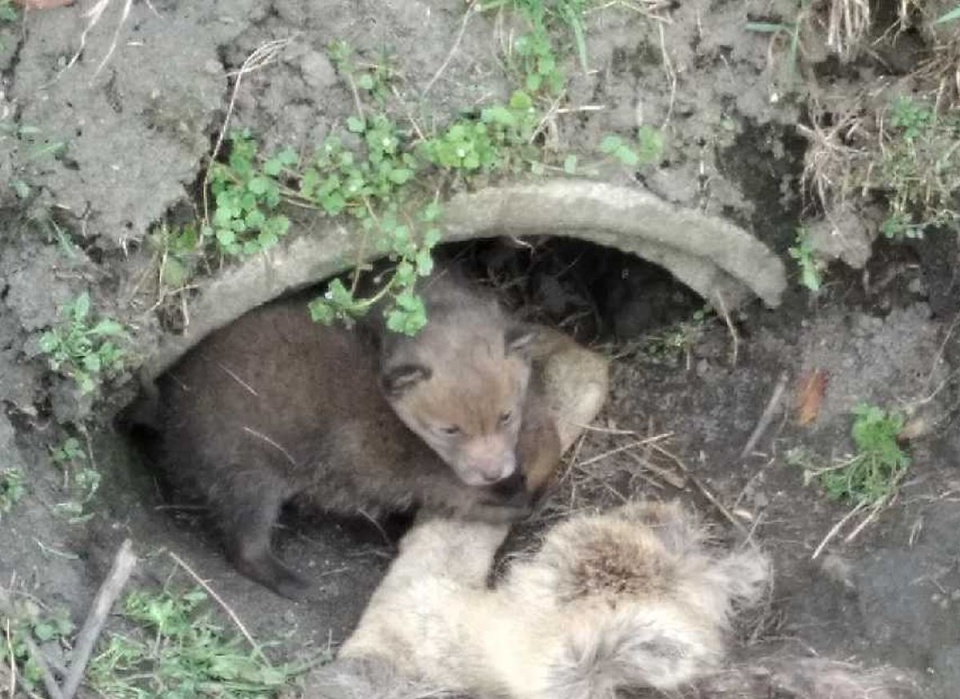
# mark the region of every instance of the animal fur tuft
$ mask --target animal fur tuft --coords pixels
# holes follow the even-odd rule
[[[382,658],[343,658],[323,667],[312,675],[310,687],[295,699],[466,699],[461,695],[443,690],[399,673],[390,662]],[[294,699],[292,695],[283,699]]]
[[[817,658],[765,658],[742,666],[732,667],[705,680],[687,695],[690,699],[766,699],[771,696],[780,699],[922,699],[925,695],[916,680],[905,673],[889,667],[865,669],[852,664]]]
[[[703,528],[699,527],[694,517],[675,505],[646,503],[620,508],[601,516],[576,518],[552,531],[539,555],[510,582],[524,599],[551,597],[559,602],[559,614],[566,619],[567,638],[549,665],[547,695],[572,699],[612,699],[619,689],[653,688],[671,690],[719,666],[725,652],[725,635],[733,609],[757,602],[770,581],[769,560],[756,549],[732,553],[707,546]]]

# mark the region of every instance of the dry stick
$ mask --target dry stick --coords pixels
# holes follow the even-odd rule
[[[462,41],[466,27],[471,16],[474,12],[477,4],[477,0],[473,0],[467,8],[460,26],[459,31],[453,45],[445,59],[434,75],[426,85],[421,93],[420,98],[424,98],[429,92],[439,78],[449,65],[452,60]]]
[[[650,471],[659,477],[665,480],[669,485],[678,490],[682,490],[686,484],[686,476],[679,476],[675,473],[652,462],[652,461],[630,451],[628,455],[632,458],[644,469]]]
[[[718,290],[716,297],[722,314],[732,339],[732,350],[731,365],[735,367],[737,364],[739,348],[739,337],[726,307],[722,294]]]
[[[866,527],[869,523],[873,522],[887,504],[887,501],[882,501],[874,506],[863,520],[857,525],[852,532],[845,537],[844,542],[847,543],[851,543]]]
[[[584,461],[578,464],[579,467],[587,466],[608,457],[637,447],[655,443],[655,442],[666,438],[672,435],[672,433],[665,433],[640,440],[609,450]]]
[[[747,534],[747,530],[743,525],[719,500],[690,470],[681,459],[654,442],[651,446],[657,451],[669,458],[676,464],[690,481],[705,498],[719,511],[721,515],[737,529],[742,534]]]
[[[228,615],[248,642],[257,656],[270,666],[270,660],[265,656],[257,643],[232,608],[212,589],[208,583],[204,580],[181,558],[173,552],[168,550],[167,553],[175,563],[179,566],[211,596]]]
[[[835,538],[844,525],[859,512],[864,508],[866,502],[860,501],[852,510],[833,526],[812,554],[811,560],[816,560],[831,540]]]
[[[121,30],[128,20],[132,5],[133,0],[126,0],[122,12],[120,20],[118,22],[108,51],[95,70],[93,75],[94,79],[100,72],[115,52],[118,42]]]
[[[124,588],[138,560],[132,549],[131,539],[125,539],[115,557],[108,575],[98,591],[91,609],[78,636],[69,670],[62,689],[63,699],[72,699],[78,689],[96,642],[112,606]]]
[[[51,82],[51,84],[55,81],[76,63],[85,49],[87,36],[90,31],[99,21],[103,13],[113,0],[99,0],[81,16],[91,19],[82,32],[80,38],[80,46],[76,52],[67,64],[57,75]]]
[[[234,84],[224,119],[212,152],[209,157],[208,162],[213,163],[218,156],[221,148],[234,110],[239,89],[243,76],[268,65],[285,46],[290,43],[291,39],[287,38],[267,42],[259,47],[246,58],[238,71],[236,71]],[[204,221],[209,221],[209,209],[207,191],[210,175],[209,166],[204,177],[202,193]]]
[[[16,689],[16,676],[17,676],[14,650],[12,645],[10,625],[10,619],[8,618],[5,624],[5,637],[10,670],[10,682],[8,690],[8,698],[13,699]]]
[[[752,452],[772,421],[777,409],[782,401],[788,381],[788,374],[785,370],[780,376],[772,394],[752,433],[739,455],[739,460],[743,460]]]
[[[39,666],[44,687],[48,695],[49,699],[64,699],[64,696],[47,662],[45,657],[30,637],[26,636],[25,641],[28,651],[32,660]]]

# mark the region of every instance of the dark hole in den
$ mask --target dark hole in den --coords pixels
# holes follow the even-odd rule
[[[523,238],[493,238],[441,245],[434,251],[437,263],[454,262],[479,284],[495,289],[504,304],[523,320],[555,326],[585,344],[630,341],[673,322],[688,320],[705,302],[663,268],[627,253],[572,238],[538,236]],[[331,523],[347,546],[382,546],[386,541],[396,543],[412,522],[412,513],[401,513],[376,522],[361,517],[349,518],[331,516],[303,503],[292,502],[285,510],[283,521],[299,531],[309,531],[315,524],[329,533]],[[121,414],[120,425],[130,438],[158,489],[147,497],[162,501],[178,525],[205,538],[205,506],[186,493],[177,491],[169,484],[157,462],[158,435],[151,429],[131,422],[129,412]],[[278,550],[282,552],[285,535],[280,535]],[[317,285],[318,293],[324,289],[325,282]]]
[[[463,265],[472,277],[496,289],[505,303],[524,319],[557,327],[584,343],[632,340],[643,334],[680,320],[686,320],[705,303],[697,294],[678,281],[665,269],[629,253],[572,238],[542,236],[522,238],[494,238],[444,245],[437,249],[437,256],[443,260],[451,259]]]

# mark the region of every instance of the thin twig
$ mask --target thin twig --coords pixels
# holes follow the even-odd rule
[[[239,89],[243,76],[270,64],[285,46],[291,42],[290,37],[267,42],[259,47],[248,56],[235,74],[235,80],[222,125],[213,149],[208,159],[209,164],[214,163],[219,155],[235,106]],[[211,169],[208,165],[204,178],[202,189],[202,197],[204,221],[209,222],[209,207],[207,191],[209,184]]]
[[[584,461],[578,464],[580,468],[591,464],[618,453],[641,446],[647,445],[666,438],[673,433],[664,433],[655,436],[633,442],[607,451]]]
[[[93,650],[110,610],[124,588],[137,562],[137,558],[132,549],[131,539],[125,539],[118,551],[108,574],[97,593],[90,611],[77,638],[70,667],[62,689],[63,699],[72,699],[80,685]]]
[[[234,611],[216,592],[213,588],[194,571],[194,569],[175,553],[168,550],[167,552],[171,559],[187,573],[194,581],[198,583],[227,614],[250,645],[255,654],[266,663],[270,665],[269,659],[263,653],[259,645],[248,631],[238,616]]]
[[[701,494],[717,509],[724,518],[734,526],[737,530],[745,535],[747,531],[745,527],[695,475],[691,471],[681,459],[656,443],[650,445],[657,451],[671,459],[680,469]]]
[[[477,4],[477,0],[472,0],[466,10],[457,35],[453,44],[445,59],[433,76],[429,81],[422,91],[420,97],[424,98],[430,91],[443,72],[447,69],[462,41],[469,20],[476,8]]]
[[[845,537],[844,542],[849,544],[864,530],[869,523],[876,519],[880,512],[883,510],[887,503],[886,499],[874,505],[874,506],[863,520],[857,525],[852,532]]]
[[[615,435],[637,436],[640,434],[633,430],[613,428],[608,428],[596,425],[575,425],[587,431]],[[667,433],[670,437],[674,433]]]
[[[866,503],[861,501],[839,521],[834,525],[814,551],[810,560],[816,560],[831,540],[835,538],[844,525],[865,507]]]
[[[80,35],[80,46],[65,66],[56,76],[51,82],[51,84],[57,80],[76,63],[85,49],[87,36],[92,28],[98,23],[103,13],[113,0],[98,0],[90,9],[83,13],[83,17],[91,19]]]
[[[124,6],[119,20],[115,29],[109,49],[104,57],[98,65],[94,72],[93,77],[97,76],[115,52],[118,42],[121,30],[128,20],[133,0],[125,0]]]
[[[658,477],[664,480],[675,489],[682,490],[686,485],[686,477],[677,475],[666,468],[662,467],[643,457],[638,454],[631,452],[627,454],[632,458],[644,469],[653,473]]]
[[[46,658],[29,635],[26,635],[24,639],[29,654],[34,663],[40,668],[42,680],[49,699],[64,699],[64,696],[60,689],[48,663]]]
[[[772,394],[752,433],[739,455],[739,460],[743,460],[752,452],[772,421],[775,414],[784,396],[788,380],[788,374],[785,370],[780,376]]]
[[[15,655],[11,638],[11,620],[7,617],[4,630],[7,647],[7,654],[10,670],[10,681],[8,689],[8,695],[9,699],[14,699],[17,684],[16,679],[17,673],[15,661]]]
[[[658,23],[658,28],[663,67],[668,82],[670,86],[670,95],[667,112],[663,122],[660,127],[661,131],[668,126],[671,119],[675,104],[677,85],[677,77],[667,50],[666,45],[664,27],[663,23]],[[642,127],[642,124],[637,125]]]
[[[722,294],[718,291],[716,294],[716,298],[720,307],[721,312],[730,334],[732,342],[732,348],[731,365],[736,368],[739,351],[739,337],[726,306]]]

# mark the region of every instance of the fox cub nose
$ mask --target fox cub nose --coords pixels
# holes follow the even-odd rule
[[[517,469],[509,476],[498,481],[491,486],[491,492],[501,499],[504,505],[521,507],[526,506],[529,502],[529,493],[527,492],[526,479],[521,470]]]
[[[475,469],[482,479],[485,484],[494,484],[514,476],[519,473],[515,456],[511,455],[493,459],[486,460],[478,460],[475,464]]]

